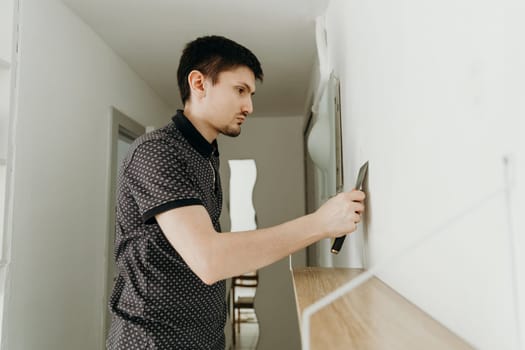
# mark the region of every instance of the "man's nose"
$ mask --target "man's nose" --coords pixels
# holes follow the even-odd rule
[[[251,97],[247,99],[247,100],[243,106],[242,112],[246,114],[247,115],[252,113],[253,111],[253,102]]]

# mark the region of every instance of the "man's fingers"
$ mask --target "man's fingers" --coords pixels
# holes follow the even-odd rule
[[[366,194],[362,191],[356,190],[352,190],[354,191],[348,192],[348,193],[350,200],[354,201],[358,201],[360,202],[365,200],[366,196]]]
[[[354,211],[359,213],[360,214],[364,212],[365,211],[365,207],[364,204],[363,204],[359,202],[355,202],[354,205]]]

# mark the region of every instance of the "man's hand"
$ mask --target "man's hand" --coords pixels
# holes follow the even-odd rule
[[[354,190],[350,192],[343,192],[331,198],[318,209],[314,214],[315,217],[320,226],[320,228],[327,237],[333,238],[356,231],[357,223],[361,221],[361,215],[364,211],[365,207],[363,203],[365,198],[365,192]]]

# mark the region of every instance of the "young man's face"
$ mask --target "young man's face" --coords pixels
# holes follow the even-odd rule
[[[239,135],[241,131],[241,126],[247,116],[253,112],[252,96],[255,91],[255,77],[253,72],[248,68],[244,66],[240,66],[231,70],[220,72],[217,82],[213,85],[210,79],[206,79],[206,94],[205,98],[207,114],[209,115],[208,121],[215,130],[225,135],[234,137]]]

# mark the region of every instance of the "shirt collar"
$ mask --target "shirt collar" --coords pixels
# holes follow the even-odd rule
[[[176,127],[183,135],[188,141],[203,157],[208,158],[212,156],[212,155],[219,156],[218,147],[217,141],[215,140],[210,144],[199,132],[193,125],[188,118],[184,115],[182,110],[177,110],[176,116],[171,117]]]

